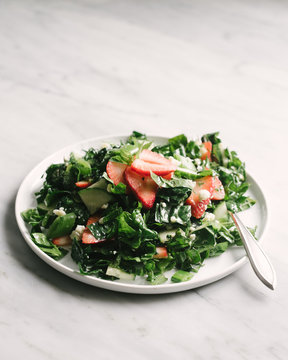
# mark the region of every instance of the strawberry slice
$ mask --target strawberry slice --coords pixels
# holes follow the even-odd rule
[[[213,144],[209,141],[205,142],[204,141],[200,147],[201,159],[202,160],[204,160],[208,158],[211,162],[212,145]]]
[[[140,159],[135,159],[132,164],[131,166],[132,170],[136,172],[141,175],[148,176],[149,176],[151,171],[157,175],[158,175],[162,176],[167,175],[176,170],[176,165],[171,162],[164,164],[150,163]]]
[[[222,183],[220,179],[216,176],[214,179],[215,189],[212,195],[211,201],[212,200],[223,200],[225,196],[225,191]]]
[[[140,174],[140,175],[149,176],[151,171],[157,175],[163,176],[167,175],[176,170],[177,166],[170,160],[166,158],[160,154],[147,149],[144,149],[140,154],[138,159],[134,160],[131,166],[132,170],[133,170]]]
[[[185,202],[191,206],[191,210],[192,216],[198,219],[202,217],[211,198],[215,188],[215,184],[214,179],[212,176],[208,176],[196,180],[196,184],[190,196]]]
[[[174,171],[172,172],[167,175],[162,176],[163,178],[167,180],[171,180],[172,177],[174,173]]]
[[[166,258],[168,257],[168,253],[166,247],[156,247],[156,254],[152,257],[158,259]]]
[[[121,182],[125,184],[126,184],[125,180],[124,173],[128,165],[120,163],[111,161],[107,162],[106,171],[110,179],[113,181],[114,185],[118,185]]]
[[[88,181],[79,181],[75,183],[76,186],[82,189],[87,188],[89,186],[90,186],[91,183]]]
[[[101,217],[99,214],[96,214],[88,218],[86,226],[90,225],[91,224],[99,221]]]
[[[69,235],[65,235],[67,236],[58,237],[53,239],[52,241],[54,245],[61,246],[66,246],[71,244],[72,242],[72,240]]]
[[[166,158],[161,154],[157,153],[147,149],[144,149],[139,155],[139,159],[149,163],[156,164],[170,165],[172,161]]]
[[[86,227],[82,235],[82,243],[87,244],[94,244],[106,241],[106,239],[100,239],[100,240],[95,238],[88,227],[87,226],[91,224],[99,221],[101,217],[100,215],[93,215],[93,216],[89,218],[87,222]]]
[[[130,188],[136,196],[146,209],[152,208],[155,201],[158,186],[150,176],[142,176],[132,170],[132,167],[127,167],[125,171],[125,177],[128,184]]]

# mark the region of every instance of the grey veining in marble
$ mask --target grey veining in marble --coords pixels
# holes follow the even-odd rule
[[[287,336],[288,249],[286,197],[288,172],[286,162],[288,126],[288,2],[279,0],[245,1],[131,0],[24,0],[1,0],[0,5],[0,121],[1,181],[0,204],[0,359],[82,359],[86,358],[117,359],[246,360],[286,360],[288,356]],[[236,149],[241,157],[246,160],[247,168],[261,184],[269,202],[270,220],[264,246],[275,266],[279,284],[275,292],[268,290],[257,280],[249,266],[218,282],[193,291],[161,296],[143,296],[115,293],[91,287],[68,278],[49,267],[30,251],[18,231],[13,211],[16,192],[23,178],[40,160],[64,146],[90,137],[130,132],[135,129],[157,135],[172,135],[183,132],[192,136],[219,129],[225,144]]]

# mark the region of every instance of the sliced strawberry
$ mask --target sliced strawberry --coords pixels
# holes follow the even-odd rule
[[[82,238],[82,243],[87,244],[95,244],[99,242],[99,240],[98,240],[92,235],[91,231],[87,228],[83,231]]]
[[[110,179],[113,181],[114,185],[118,185],[121,182],[125,184],[126,184],[125,180],[124,173],[127,167],[127,165],[125,164],[109,161],[107,164],[106,169],[106,171]]]
[[[201,159],[202,160],[204,160],[208,158],[211,162],[212,145],[213,144],[209,141],[205,142],[204,141],[200,147]]]
[[[171,164],[171,160],[170,160],[166,158],[161,154],[157,153],[147,149],[143,149],[139,156],[139,159],[149,163],[158,164],[162,164],[164,165],[169,164],[167,165]]]
[[[140,159],[135,159],[132,164],[131,166],[132,170],[136,172],[141,175],[148,176],[149,176],[151,171],[157,175],[158,175],[162,176],[167,175],[176,170],[176,165],[171,162],[164,164],[150,163]]]
[[[162,176],[163,178],[167,180],[171,180],[172,177],[174,173],[174,171],[172,172],[167,175]]]
[[[166,258],[168,257],[168,253],[166,247],[156,247],[156,254],[152,257],[155,258],[159,259]]]
[[[133,170],[140,174],[140,175],[149,176],[151,171],[156,174],[162,176],[169,175],[170,173],[175,171],[177,167],[171,160],[166,158],[160,154],[147,149],[144,149],[140,154],[138,159],[134,160],[131,166],[132,170]]]
[[[96,214],[90,217],[89,218],[86,225],[87,226],[91,224],[99,221],[101,217],[99,214]]]
[[[152,208],[155,201],[158,186],[150,176],[142,176],[132,170],[132,167],[127,167],[125,173],[125,177],[128,184],[131,189],[136,196],[146,209]]]
[[[208,176],[196,180],[196,184],[190,196],[186,201],[187,204],[191,205],[191,210],[192,216],[198,219],[199,218],[203,215],[215,189],[215,184],[214,179],[212,176]]]
[[[54,245],[61,246],[66,246],[71,244],[72,242],[72,240],[69,235],[65,235],[67,236],[58,237],[53,239],[52,241]]]
[[[100,239],[100,240],[95,238],[88,227],[86,227],[82,235],[82,243],[87,244],[94,244],[106,241],[106,239]],[[86,226],[99,221],[101,217],[100,215],[94,215],[88,219]]]
[[[76,186],[83,189],[88,187],[88,185],[89,187],[91,183],[88,181],[79,181],[75,183]]]
[[[225,196],[225,191],[222,183],[220,179],[216,176],[214,179],[215,189],[212,195],[211,201],[212,200],[223,200]]]

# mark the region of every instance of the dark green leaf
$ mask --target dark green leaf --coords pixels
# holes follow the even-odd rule
[[[45,253],[51,257],[56,260],[59,260],[66,255],[68,251],[62,248],[55,245],[50,241],[48,241],[47,237],[42,233],[33,233],[32,232],[31,237],[34,243]]]

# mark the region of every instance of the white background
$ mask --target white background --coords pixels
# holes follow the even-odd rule
[[[1,359],[104,359],[219,359],[288,359],[287,267],[288,239],[286,225],[288,105],[288,1],[190,1],[186,0],[108,1],[103,0],[47,1],[12,0],[0,2],[0,120],[1,182],[0,205],[0,349]],[[245,161],[248,169],[262,186],[269,203],[270,220],[264,241],[264,246],[274,265],[278,276],[278,287],[273,293],[259,282],[248,265],[232,275],[214,284],[183,293],[154,296],[129,295],[97,289],[68,278],[49,267],[30,250],[19,233],[14,216],[14,203],[17,190],[25,175],[42,159],[62,147],[90,137],[131,132],[137,130],[152,134],[172,136],[182,132],[192,136],[219,130],[223,141]]]

